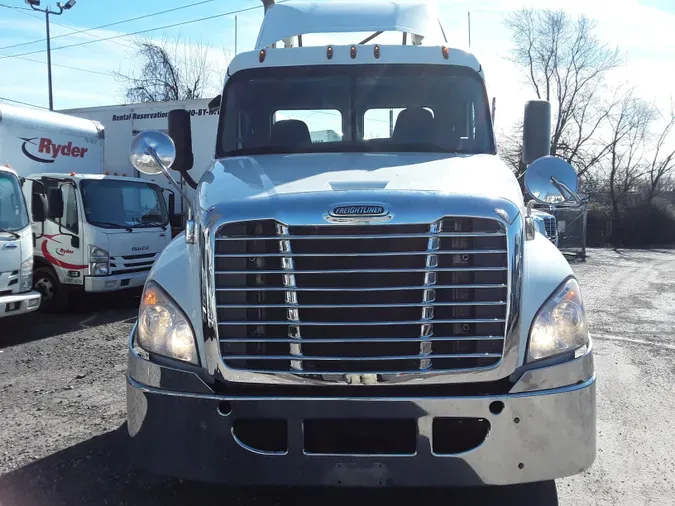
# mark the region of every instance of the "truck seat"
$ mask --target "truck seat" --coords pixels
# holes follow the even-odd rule
[[[392,138],[394,141],[408,143],[424,143],[435,144],[437,141],[437,132],[435,120],[431,111],[420,107],[405,109],[399,113],[395,126]]]
[[[276,122],[272,127],[271,136],[271,144],[274,146],[282,146],[288,148],[293,148],[306,146],[311,144],[311,139],[308,127],[306,123],[300,120],[289,119]]]

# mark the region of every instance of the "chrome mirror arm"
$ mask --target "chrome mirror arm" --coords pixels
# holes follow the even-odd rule
[[[551,182],[558,190],[565,199],[568,200],[565,194],[566,192],[570,198],[574,201],[577,206],[582,206],[582,201],[578,194],[569,188],[569,186],[562,182],[558,181],[555,177],[551,177]]]
[[[187,194],[177,181],[173,178],[168,169],[164,164],[153,147],[149,146],[146,149],[146,154],[152,156],[161,171],[170,182],[174,188],[181,196],[183,198],[187,205],[188,214],[186,223],[185,236],[186,243],[190,244],[194,244],[196,240],[196,233],[193,208],[191,200]]]

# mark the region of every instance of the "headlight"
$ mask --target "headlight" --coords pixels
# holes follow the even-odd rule
[[[576,280],[570,279],[561,286],[555,293],[542,307],[536,317],[530,331],[528,353],[528,361],[537,360],[581,348],[588,345],[589,341],[585,312],[580,291]]]
[[[89,275],[94,276],[106,276],[110,274],[109,254],[108,251],[94,245],[90,245],[89,252]]]
[[[106,262],[102,263],[95,263],[91,264],[91,274],[94,276],[107,276],[110,272],[109,264]]]
[[[108,251],[93,245],[90,245],[90,262],[100,262],[109,260],[109,255]]]
[[[140,306],[137,337],[139,346],[149,352],[180,360],[197,364],[198,360],[194,336],[190,323],[185,315],[175,302],[154,282],[148,282],[145,288]]]
[[[20,270],[20,287],[19,291],[22,292],[30,291],[32,288],[33,262],[33,258],[32,256],[21,263]]]

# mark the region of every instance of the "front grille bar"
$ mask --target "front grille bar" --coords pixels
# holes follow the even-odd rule
[[[355,240],[374,239],[378,240],[383,239],[415,239],[413,238],[452,237],[474,238],[479,237],[505,237],[505,232],[501,231],[499,232],[465,232],[443,233],[432,235],[427,233],[395,234],[354,235],[294,235],[290,238],[294,240]],[[226,237],[218,237],[216,241],[249,241],[252,237],[244,236],[230,236]],[[256,236],[255,241],[279,241],[279,236]]]
[[[292,257],[281,257],[281,267],[284,272],[283,279],[284,286],[288,288],[296,288],[296,282],[294,272],[294,261]],[[285,293],[285,302],[295,306],[286,309],[287,318],[289,322],[300,322],[299,314],[297,294],[295,290],[290,290]],[[290,240],[286,239],[289,235],[289,230],[286,225],[276,224],[276,230],[278,235],[284,238],[279,241],[279,248],[282,253],[288,253],[292,252]],[[300,328],[297,324],[288,326],[288,336],[296,340],[301,340]],[[295,357],[302,355],[301,344],[298,342],[291,342],[289,345],[290,354]],[[302,360],[292,359],[290,364],[292,369],[297,370],[303,370]],[[256,274],[261,274],[265,272],[256,271]]]
[[[409,286],[373,287],[295,287],[294,292],[305,291],[327,292],[344,291],[352,291],[356,292],[367,291],[388,291],[411,290],[419,290],[424,287],[418,286]],[[435,285],[435,289],[480,289],[507,288],[506,284],[497,283],[499,284],[462,284],[440,285]],[[245,291],[258,291],[262,292],[269,291],[281,291],[286,292],[288,288],[282,287],[264,287],[220,287],[216,288],[216,292]],[[250,274],[255,273],[252,270]]]
[[[399,325],[421,325],[429,322],[426,320],[421,320],[395,321],[378,321],[374,322],[370,321],[363,322],[359,321],[327,321],[323,322],[291,320],[279,321],[254,321],[250,320],[244,321],[234,321],[230,320],[218,323],[221,325],[249,325],[253,326],[276,325],[289,325],[289,321],[295,321],[293,327],[298,326],[376,326]],[[434,320],[434,323],[441,324],[461,324],[465,323],[469,324],[484,323],[505,323],[505,319],[452,319]]]
[[[302,308],[312,309],[351,308],[394,308],[417,307],[439,307],[462,306],[502,306],[506,305],[506,301],[487,301],[465,302],[440,302],[427,301],[420,303],[401,303],[379,304],[336,304],[332,305],[324,304],[303,304]],[[215,306],[219,309],[273,308],[289,308],[300,307],[296,304],[269,304],[265,305],[247,304],[222,304]]]
[[[505,267],[483,267],[461,268],[445,268],[431,267],[423,269],[342,269],[320,270],[295,270],[291,267],[285,269],[282,265],[282,270],[257,270],[253,271],[249,270],[219,270],[214,273],[218,275],[234,275],[253,274],[257,275],[264,274],[278,274],[283,273],[284,275],[301,274],[344,274],[377,273],[408,273],[451,272],[502,272],[508,269]],[[293,265],[293,257],[282,257],[282,263],[285,259],[289,265]],[[436,264],[438,261],[438,255],[430,255],[434,257]],[[429,255],[427,255],[427,261],[429,261]],[[284,243],[290,241],[280,241]]]
[[[376,252],[356,253],[352,252],[346,253],[340,253],[340,257],[375,257],[398,256],[425,256],[429,253],[425,251],[398,251],[394,252]],[[304,257],[332,257],[336,255],[332,253],[292,253],[288,252],[288,254],[284,253],[256,253],[254,257],[261,258],[268,258],[291,257],[295,258]],[[462,250],[453,250],[437,251],[435,255],[490,254],[505,254],[508,252],[503,249],[493,249],[479,250],[466,249]],[[225,254],[216,254],[215,258],[246,258],[252,255],[249,253],[229,253]]]
[[[425,355],[380,356],[308,356],[300,355],[302,360],[309,361],[377,361],[400,360],[428,360]],[[224,360],[288,360],[295,361],[299,355],[292,355],[288,356],[282,355],[223,355]],[[433,355],[433,359],[456,359],[479,358],[499,358],[503,355],[500,353],[468,353],[466,354],[437,354]]]
[[[302,338],[302,342],[314,344],[347,343],[379,343],[383,342],[392,343],[411,343],[427,341],[442,342],[473,341],[504,341],[504,336],[461,336],[435,337],[406,338],[381,338],[377,337],[365,338]],[[224,338],[219,340],[222,343],[294,343],[298,340],[291,338]]]

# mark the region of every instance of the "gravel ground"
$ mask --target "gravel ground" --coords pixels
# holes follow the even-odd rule
[[[588,262],[573,266],[581,282],[594,338],[598,385],[598,458],[591,470],[574,477],[541,484],[501,488],[434,490],[402,490],[232,489],[165,478],[132,470],[126,458],[125,395],[126,339],[136,315],[138,296],[94,297],[82,302],[79,313],[57,316],[37,314],[1,321],[0,334],[0,506],[67,505],[163,505],[195,504],[202,501],[260,505],[339,504],[480,504],[498,500],[501,504],[604,505],[673,504],[675,496],[675,445],[669,421],[675,417],[673,376],[675,372],[675,251],[631,251],[591,250]]]

